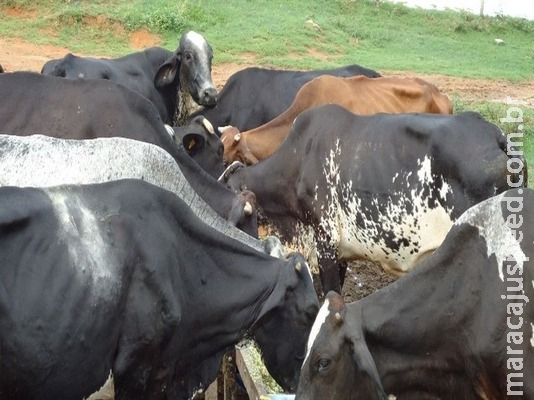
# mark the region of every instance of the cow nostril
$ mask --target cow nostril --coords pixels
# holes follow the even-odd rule
[[[214,106],[217,102],[217,91],[213,88],[208,89],[204,90],[203,95],[203,99],[206,105],[210,106]]]

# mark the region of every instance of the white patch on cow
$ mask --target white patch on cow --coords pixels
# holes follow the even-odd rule
[[[100,231],[99,225],[94,215],[76,195],[70,193],[68,197],[52,188],[47,193],[54,207],[55,213],[59,223],[58,240],[67,244],[72,263],[79,272],[85,276],[89,275],[97,285],[109,285],[114,278],[110,270],[116,266],[117,260],[108,250],[108,246]]]
[[[194,31],[188,31],[185,36],[188,41],[194,46],[198,48],[200,50],[204,49],[207,44],[207,43],[204,37],[200,34]]]
[[[417,174],[418,177],[420,182],[430,182],[432,178],[431,167],[431,160],[427,156],[422,160],[424,161],[419,161],[420,168]]]
[[[167,132],[171,137],[174,141],[175,139],[175,133],[174,129],[170,126],[166,124],[164,124],[165,128],[166,128]]]
[[[308,340],[307,345],[307,351],[303,364],[304,367],[309,356],[314,343],[316,339],[330,312],[329,307],[329,301],[327,298],[324,303],[320,309],[312,327]]]
[[[110,399],[110,400],[115,398],[114,383],[112,371],[110,370],[109,376],[106,381],[98,391],[92,394],[84,400],[101,400]]]
[[[486,243],[488,257],[494,254],[497,260],[497,268],[500,279],[504,282],[503,264],[505,260],[512,256],[519,265],[522,271],[526,257],[520,246],[520,244],[515,238],[511,229],[507,224],[502,214],[501,203],[505,193],[501,193],[474,206],[464,212],[457,221],[456,224],[466,223],[477,228],[481,237],[483,237]]]
[[[98,183],[121,179],[141,179],[174,193],[186,203],[198,217],[215,229],[263,253],[263,244],[241,231],[218,215],[191,187],[178,165],[168,152],[158,146],[135,140],[116,137],[85,140],[58,139],[41,135],[22,137],[0,134],[0,186],[43,187],[71,184],[85,184]]]
[[[192,395],[191,395],[189,399],[192,400],[194,400],[200,397],[197,396],[202,396],[204,394],[204,390],[201,388],[199,389],[194,391]]]
[[[531,322],[532,337],[531,335],[530,343],[531,347],[534,347],[534,324],[532,323]]]
[[[312,283],[313,283],[313,277],[311,268],[307,262],[305,265],[305,266]]]
[[[358,197],[358,189],[352,181],[340,182],[338,159],[341,151],[338,141],[335,146],[325,161],[324,174],[326,178],[328,209],[321,211],[321,228],[330,234],[330,245],[338,249],[338,258],[343,260],[358,259],[367,259],[380,263],[385,270],[396,273],[403,273],[408,271],[429,255],[441,244],[453,223],[450,215],[452,211],[441,206],[451,189],[445,181],[436,191],[439,198],[434,200],[439,204],[434,208],[428,207],[428,198],[425,193],[436,185],[436,181],[431,172],[431,159],[427,156],[418,160],[417,185],[408,186],[406,182],[413,172],[397,172],[392,181],[398,189],[389,193],[366,193],[366,199]],[[392,241],[398,244],[398,249],[393,248]],[[357,221],[363,219],[363,224]]]

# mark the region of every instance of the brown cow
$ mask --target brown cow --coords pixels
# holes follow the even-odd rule
[[[369,115],[381,112],[390,113],[416,112],[427,113],[452,114],[452,104],[448,98],[437,89],[434,85],[419,78],[395,78],[391,77],[371,78],[360,76],[344,78],[324,75],[314,79],[306,84],[299,90],[291,106],[283,113],[269,122],[257,128],[241,133],[234,127],[228,127],[223,130],[221,138],[224,146],[224,162],[229,163],[237,160],[249,165],[257,163],[273,154],[285,140],[296,117],[306,109],[330,103],[338,104],[357,114],[364,115]]]

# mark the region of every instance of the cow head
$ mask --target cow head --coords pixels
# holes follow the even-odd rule
[[[231,208],[226,219],[239,229],[256,238],[258,237],[258,214],[256,196],[251,190],[244,190],[237,193],[237,195],[232,203]]]
[[[301,400],[322,399],[374,399],[387,400],[376,366],[365,341],[360,313],[348,313],[341,296],[334,292],[329,292],[313,326],[308,342],[308,350],[303,364],[296,398]]]
[[[287,263],[282,270],[280,278],[275,288],[263,306],[259,316],[251,329],[253,335],[262,352],[265,365],[272,376],[283,389],[293,393],[297,387],[302,362],[304,358],[307,338],[319,307],[318,299],[314,289],[310,270],[303,257],[297,253],[293,253],[288,256]]]
[[[161,65],[155,77],[155,84],[158,89],[171,85],[176,85],[175,81],[179,78],[179,84],[181,92],[188,92],[196,103],[200,105],[211,107],[215,106],[217,102],[217,91],[212,81],[211,73],[213,53],[212,49],[203,36],[193,31],[189,31],[181,37],[179,47],[174,55]]]
[[[215,133],[214,129],[210,122],[203,116],[196,116],[187,126],[177,126],[173,127],[173,136],[175,141],[182,144],[187,153],[206,171],[217,179],[222,173],[224,169],[223,162],[223,146],[219,138]]]
[[[238,161],[235,161],[227,167],[218,179],[219,183],[220,182],[237,193],[244,189],[247,189],[243,186],[242,179],[242,173],[246,167],[244,164]]]
[[[224,148],[224,154],[223,159],[226,164],[230,164],[231,162],[238,161],[242,162],[248,165],[252,165],[258,163],[259,161],[252,153],[248,147],[246,137],[236,127],[230,126],[219,128],[221,134],[221,138]]]

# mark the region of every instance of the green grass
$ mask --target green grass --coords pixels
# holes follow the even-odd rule
[[[528,163],[528,172],[529,177],[528,184],[529,187],[534,187],[534,109],[526,107],[521,105],[505,104],[493,102],[475,101],[466,101],[454,96],[452,99],[455,113],[466,111],[477,111],[488,121],[493,123],[500,127],[504,134],[517,133],[522,133],[522,139],[514,136],[514,141],[518,142],[522,142],[522,147],[518,148],[523,151]],[[522,112],[522,122],[501,122],[501,119],[506,119],[508,115],[508,110],[512,107],[518,107]],[[515,111],[511,111],[509,115],[513,118],[518,118],[521,116]],[[519,129],[520,124],[522,129]]]
[[[37,13],[24,21],[24,29],[20,29],[21,20],[4,14],[0,15],[0,35],[39,38],[41,42],[65,46],[76,51],[95,51],[94,43],[99,41],[103,55],[115,56],[129,51],[128,33],[141,27],[149,29],[163,38],[163,45],[171,49],[176,47],[179,34],[186,29],[195,29],[203,33],[216,50],[215,62],[239,61],[243,53],[255,56],[258,64],[280,67],[313,68],[352,63],[367,65],[379,70],[410,70],[416,72],[430,72],[469,77],[500,78],[516,81],[532,77],[534,73],[534,22],[515,18],[483,18],[466,13],[411,9],[399,4],[383,3],[377,8],[374,1],[364,0],[229,0],[223,3],[211,0],[65,0],[4,0],[4,4],[24,10],[33,10]],[[94,18],[105,17],[106,24],[94,26]],[[494,38],[502,38],[506,44],[496,46]],[[308,24],[307,20],[314,20],[319,30]],[[45,34],[50,29],[58,31],[59,35]],[[117,32],[116,26],[124,28],[124,32]]]
[[[38,44],[50,44],[67,47],[74,52],[99,55],[118,56],[131,52],[129,34],[143,27],[160,36],[164,47],[174,49],[182,32],[191,28],[201,32],[214,48],[214,63],[250,61],[265,66],[306,69],[332,67],[345,64],[356,63],[381,71],[412,71],[416,73],[433,73],[474,78],[503,79],[520,85],[521,80],[534,78],[534,22],[523,19],[502,17],[484,18],[459,12],[410,9],[402,5],[382,2],[378,8],[373,0],[230,0],[224,2],[210,0],[51,0],[3,0],[0,6],[0,35],[22,38]],[[492,102],[472,102],[453,97],[456,112],[471,110],[480,112],[487,120],[500,126],[505,134],[518,129],[517,124],[501,123],[499,119],[506,116],[507,106]],[[524,108],[524,150],[534,169],[534,109]],[[14,16],[1,11],[3,6],[19,10]],[[504,45],[495,45],[494,38],[504,39]],[[534,172],[530,172],[530,185],[534,184]]]

